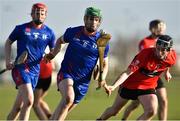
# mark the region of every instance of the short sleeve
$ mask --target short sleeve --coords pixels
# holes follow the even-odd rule
[[[134,72],[144,65],[145,65],[146,62],[145,61],[146,56],[147,52],[146,54],[144,50],[143,50],[139,52],[134,58],[128,67],[132,72]]]
[[[55,35],[53,31],[51,31],[51,38],[49,42],[49,46],[50,48],[54,48],[55,44]]]
[[[145,41],[141,40],[138,47],[140,48],[138,48],[140,52],[142,50],[144,49],[144,42]]]
[[[109,49],[110,47],[109,42],[106,46],[104,56],[104,58],[108,56]]]
[[[18,40],[18,35],[20,34],[19,31],[20,33],[19,29],[20,30],[18,26],[16,26],[9,36],[9,39],[14,42],[14,41]]]
[[[166,58],[167,64],[168,62],[170,66],[172,66],[176,63],[177,55],[175,51],[173,49],[168,55],[167,60]]]
[[[68,43],[71,41],[72,41],[72,35],[73,37],[72,29],[71,28],[67,28],[63,36],[65,42]]]

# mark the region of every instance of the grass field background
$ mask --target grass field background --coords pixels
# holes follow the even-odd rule
[[[96,86],[95,82],[92,81],[88,94],[86,96],[74,110],[68,115],[67,120],[94,120],[101,115],[104,110],[113,103],[115,97],[117,93],[115,92],[109,97],[105,94],[104,90],[97,91],[95,90]],[[180,78],[173,78],[171,82],[169,83],[165,83],[167,88],[168,94],[169,103],[168,118],[170,120],[180,120]],[[0,84],[0,118],[1,120],[5,120],[7,115],[9,112],[12,106],[17,92],[13,84]],[[57,90],[56,85],[52,85],[49,90],[48,94],[45,98],[45,99],[48,103],[53,112],[55,108],[58,104],[61,98],[59,93]],[[136,109],[129,119],[132,120],[136,119],[142,112],[142,107],[138,107],[140,108]],[[123,112],[123,110],[116,116],[111,118],[111,120],[120,120]],[[32,109],[30,117],[30,120],[36,120],[37,118]],[[157,117],[153,118],[157,120]]]

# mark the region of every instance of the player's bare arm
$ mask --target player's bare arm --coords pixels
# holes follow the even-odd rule
[[[106,57],[105,59],[104,57],[103,66],[102,79],[101,81],[98,81],[98,85],[102,87],[104,87],[104,89],[105,89],[107,94],[109,95],[106,82],[106,78],[108,71],[109,66],[108,65],[108,57]],[[99,79],[100,79],[100,78],[99,77]]]
[[[5,50],[6,54],[5,55],[6,67],[8,70],[12,69],[14,66],[12,61],[11,60],[11,46],[13,42],[9,39],[7,39],[5,45]]]
[[[103,65],[102,78],[101,82],[100,80],[99,83],[102,87],[103,86],[106,84],[106,78],[108,71],[108,57],[106,57],[105,59],[104,57]],[[101,73],[101,72],[100,71],[100,73]],[[99,77],[99,79],[100,79],[100,78]]]
[[[63,39],[63,36],[62,36],[58,38],[55,45],[54,49],[51,50],[51,52],[45,55],[44,59],[48,62],[54,58],[60,51],[62,47],[62,43],[63,45],[65,43]]]
[[[167,69],[164,73],[164,75],[165,79],[169,82],[172,77],[172,76],[169,70],[170,70],[168,67]]]
[[[94,67],[93,74],[93,78],[96,82],[98,80],[99,76],[99,64],[98,66],[99,61],[98,59],[96,66]]]
[[[112,86],[108,86],[108,89],[111,91],[113,91],[127,79],[133,72],[129,69],[128,69],[122,73],[116,80]]]
[[[93,79],[97,81],[98,79],[98,85],[105,88],[107,94],[108,94],[109,96],[106,82],[106,78],[108,71],[108,57],[104,58],[103,64],[103,68],[102,77],[103,80],[99,81],[100,79],[100,75],[99,77],[100,72],[98,71],[100,71],[99,60],[98,60],[93,72]]]

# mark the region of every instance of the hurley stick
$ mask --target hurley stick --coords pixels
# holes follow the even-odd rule
[[[100,71],[99,80],[97,81],[101,81],[100,82],[104,80],[102,75],[103,71],[104,58],[104,54],[106,46],[110,39],[111,39],[111,35],[104,32],[102,31],[104,30],[100,30],[101,34],[99,39],[97,41],[98,51],[99,55],[99,59]],[[101,85],[100,85],[95,89],[100,89],[101,87]]]
[[[27,58],[28,54],[27,50],[26,52],[25,50],[18,58],[14,63],[14,65],[19,65],[25,62]],[[6,68],[2,70],[1,69],[0,74],[2,74],[7,71],[7,68]]]

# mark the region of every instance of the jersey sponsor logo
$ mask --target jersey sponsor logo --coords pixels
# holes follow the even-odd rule
[[[30,31],[32,30],[29,28],[25,28],[25,35],[30,36],[31,35]]]
[[[34,32],[33,34],[32,32],[34,39],[38,39],[39,33]]]
[[[25,35],[29,36],[33,35],[31,36],[35,39],[41,38],[43,40],[47,40],[48,36],[49,35],[43,34],[41,35],[40,33],[36,32],[31,33],[26,31],[25,30]]]
[[[42,39],[45,40],[47,39],[47,35],[46,34],[42,34]]]
[[[25,30],[26,32],[30,32],[32,30],[30,28],[26,28]]]
[[[87,47],[87,46],[89,43],[90,42],[86,40],[82,40],[83,44],[83,47]]]
[[[148,62],[147,64],[147,68],[150,70],[152,70],[157,69],[157,64],[152,62]]]
[[[25,32],[25,35],[30,36],[32,34],[29,32]]]
[[[90,44],[91,43],[87,40],[81,40],[78,38],[74,37],[73,40],[79,42],[80,42],[83,47],[92,46],[92,48],[96,49],[97,48],[97,44],[96,43]]]

